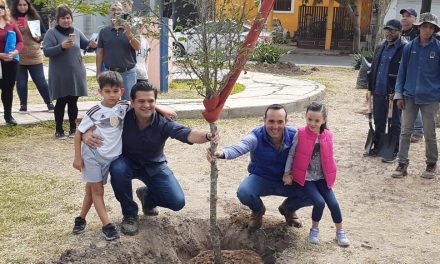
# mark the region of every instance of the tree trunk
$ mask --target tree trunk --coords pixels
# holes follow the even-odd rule
[[[420,14],[428,12],[431,12],[431,6],[432,0],[422,0],[421,11],[420,9]]]
[[[352,6],[350,4],[346,4],[346,6],[345,6],[348,11],[350,17],[352,21],[354,33],[353,38],[353,51],[358,53],[359,51],[360,53],[360,36],[361,38],[360,24],[358,20],[359,13],[358,12],[356,4],[353,4],[353,9]]]
[[[213,159],[211,163],[211,169],[210,178],[211,182],[210,189],[210,230],[211,240],[213,248],[214,254],[214,264],[223,264],[221,252],[220,231],[217,221],[217,187],[218,173],[217,160]],[[210,123],[210,130],[213,135],[217,132],[217,128],[216,123]],[[210,148],[211,153],[215,153],[218,145],[212,142]]]

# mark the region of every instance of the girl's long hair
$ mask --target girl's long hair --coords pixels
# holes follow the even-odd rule
[[[30,20],[41,20],[41,18],[37,11],[33,5],[29,0],[24,0],[28,5],[28,11],[24,14],[27,15]],[[11,10],[11,14],[14,19],[17,20],[21,13],[19,12],[17,7],[20,1],[21,0],[13,0]]]
[[[325,129],[329,129],[327,127],[327,110],[324,104],[319,103],[315,102],[313,102],[307,107],[306,111],[306,115],[308,111],[319,112],[320,112],[325,120],[326,120],[325,123],[322,124],[320,128],[320,133],[322,133]]]

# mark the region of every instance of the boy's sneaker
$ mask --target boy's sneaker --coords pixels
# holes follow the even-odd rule
[[[421,177],[427,179],[434,179],[436,175],[436,163],[431,163],[433,164],[427,164],[426,169],[422,174]]]
[[[143,198],[145,197],[145,193],[147,192],[147,188],[145,185],[144,187],[140,187],[136,189],[136,194],[142,205],[142,208],[144,215],[151,216],[157,216],[159,213],[157,207],[149,208],[145,207],[144,204]]]
[[[342,247],[348,247],[350,245],[350,241],[348,239],[344,230],[342,229],[336,231],[336,237],[335,239],[338,245]]]
[[[27,111],[27,105],[20,105],[19,112],[24,113],[28,112]]]
[[[56,132],[55,134],[55,138],[59,140],[65,140],[67,138],[64,133],[65,132]]]
[[[47,104],[48,113],[49,112],[51,113],[54,112],[54,105],[51,103]]]
[[[402,178],[406,176],[407,176],[407,172],[408,164],[401,163],[400,162],[395,170],[395,171],[391,176],[394,178]]]
[[[318,244],[319,242],[319,229],[317,228],[311,228],[309,233],[308,242],[314,244]]]
[[[86,227],[86,220],[79,216],[75,218],[74,223],[74,227],[72,233],[75,234],[80,234],[84,232]]]
[[[138,232],[138,220],[137,216],[124,216],[124,217],[121,224],[121,230],[123,234],[131,236],[136,235]]]
[[[117,239],[120,237],[118,232],[117,231],[115,225],[111,223],[108,224],[102,227],[102,231],[106,240],[109,241]]]

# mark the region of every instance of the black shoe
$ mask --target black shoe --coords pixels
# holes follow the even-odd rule
[[[22,112],[27,112],[27,105],[20,105],[19,111]]]
[[[366,156],[375,157],[378,155],[379,150],[378,148],[375,148],[371,149],[368,153],[367,151]]]
[[[75,218],[74,223],[74,227],[72,233],[75,234],[80,234],[84,232],[86,227],[86,220],[79,216]]]
[[[117,231],[115,227],[112,223],[110,223],[102,227],[102,231],[106,240],[109,241],[117,239],[120,237],[118,232]]]
[[[5,123],[8,125],[12,126],[16,126],[17,124],[16,120],[11,116],[12,117],[5,117]]]
[[[407,176],[408,172],[407,173],[408,165],[409,164],[399,163],[395,171],[391,176],[394,178],[402,178],[406,176]]]
[[[54,105],[51,103],[47,104],[48,113],[49,112],[51,113],[54,112]]]
[[[59,140],[65,140],[66,138],[65,134],[63,133],[65,132],[60,131],[62,132],[56,132],[55,134],[55,138]]]
[[[136,235],[138,232],[138,220],[137,216],[124,216],[124,217],[121,224],[121,230],[123,234],[131,236]]]
[[[75,137],[76,129],[72,129],[74,130],[70,130],[69,133],[68,137],[70,138],[74,138]]]
[[[387,163],[395,163],[393,162],[397,161],[397,154],[393,154],[393,156],[389,158],[384,158],[383,157],[382,162]]]
[[[137,188],[136,193],[138,198],[141,202],[144,215],[151,216],[157,216],[159,213],[157,207],[150,208],[146,208],[144,205],[143,197],[144,197],[147,190],[147,187],[144,186],[144,187]]]

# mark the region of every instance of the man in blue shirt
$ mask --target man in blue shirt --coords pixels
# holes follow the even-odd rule
[[[142,209],[145,215],[158,215],[157,205],[176,211],[181,210],[185,204],[185,198],[182,188],[172,172],[167,165],[167,161],[163,151],[167,138],[173,138],[188,144],[202,144],[212,140],[217,141],[218,137],[206,132],[196,131],[169,120],[155,111],[157,95],[157,90],[145,81],[140,81],[133,86],[130,94],[132,109],[128,111],[124,119],[122,138],[122,155],[111,163],[110,170],[112,186],[116,199],[120,202],[123,216],[123,220],[121,224],[121,231],[127,235],[135,235],[138,231],[138,205],[133,201],[132,179],[138,179],[145,183],[147,187],[137,188],[136,193],[142,204]],[[86,137],[91,136],[95,141],[98,137],[84,134],[83,140],[87,145],[99,146],[100,141],[93,143]]]
[[[385,133],[390,100],[393,100],[396,78],[399,67],[402,54],[403,48],[407,42],[404,38],[401,38],[401,31],[402,27],[399,20],[393,19],[387,22],[384,28],[386,40],[376,48],[373,58],[367,96],[373,95],[373,113],[375,128],[374,143],[374,147],[369,154],[374,157],[378,151],[378,145],[381,134]],[[393,104],[393,112],[391,126],[389,133],[399,138],[401,125],[401,111]],[[392,159],[383,159],[384,162],[393,162],[396,158],[398,150],[397,145]]]
[[[283,176],[288,154],[293,142],[293,137],[297,133],[297,129],[290,126],[286,126],[287,120],[287,114],[283,106],[275,104],[268,107],[264,116],[264,125],[256,128],[236,145],[223,148],[223,150],[215,152],[213,156],[208,151],[208,160],[212,159],[212,156],[222,159],[234,159],[247,153],[250,152],[250,160],[247,171],[251,174],[243,180],[237,190],[237,195],[241,203],[247,206],[251,209],[250,221],[248,227],[249,231],[254,231],[258,229],[262,226],[262,220],[265,213],[266,209],[260,197],[273,195],[287,197],[279,207],[279,211],[285,218],[286,222],[289,226],[302,227],[295,213],[296,210],[302,207],[311,205],[311,202],[305,193],[302,187],[295,183],[292,185],[284,185],[282,178]]]
[[[404,47],[401,63],[398,74],[394,98],[397,99],[397,106],[402,110],[402,131],[400,137],[400,144],[398,158],[399,164],[391,177],[401,178],[407,175],[407,170],[409,162],[408,155],[410,143],[410,139],[417,114],[419,108],[422,114],[425,138],[426,158],[426,170],[422,173],[421,177],[429,179],[435,178],[436,172],[436,165],[438,158],[438,153],[435,128],[435,116],[439,108],[440,90],[440,41],[435,38],[434,34],[440,30],[436,16],[430,13],[425,13],[420,15],[419,23],[414,24],[419,27],[420,35],[410,43]]]
[[[397,71],[398,73],[403,48],[407,42],[400,34],[402,27],[399,20],[395,19],[391,19],[386,24],[384,28],[385,34],[385,41],[376,48],[373,58],[367,96],[373,96],[373,113],[375,129],[374,134],[374,148],[370,151],[369,156],[376,156],[378,151],[378,146],[380,137],[385,131],[390,100],[393,100],[394,92],[394,87],[396,83]],[[399,138],[400,132],[400,117],[401,113],[397,105],[393,105],[393,114],[391,122],[391,128],[389,133]],[[397,145],[392,159],[383,159],[382,162],[393,162],[396,158],[399,147]]]

